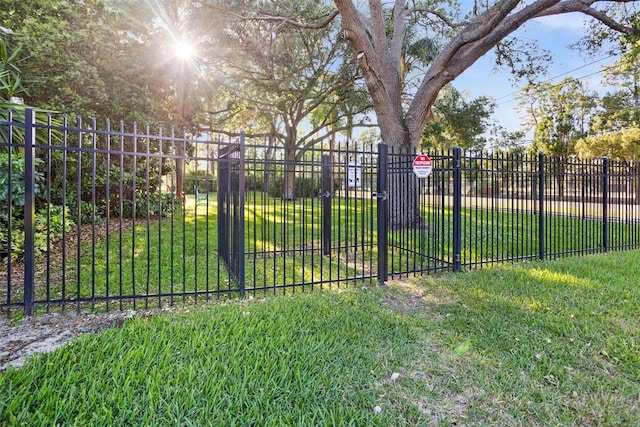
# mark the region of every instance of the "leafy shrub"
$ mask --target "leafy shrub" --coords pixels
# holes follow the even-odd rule
[[[62,236],[63,231],[67,231],[75,224],[68,215],[63,215],[64,208],[61,206],[50,205],[49,209],[46,207],[38,210],[35,216],[34,229],[34,252],[37,257],[38,254],[48,251],[48,240]],[[24,222],[23,218],[12,219],[11,226],[11,257],[12,261],[18,261],[24,259],[25,247],[25,243]],[[8,223],[0,223],[0,258],[7,258],[9,251],[9,242]]]
[[[198,185],[197,186],[199,192],[204,193],[215,192],[217,189],[217,182],[214,176],[205,172],[207,171],[201,170],[196,171],[190,171],[186,174],[184,182],[184,192],[187,194],[194,194],[194,186]]]
[[[105,223],[106,213],[106,208],[90,202],[81,200],[80,203],[80,216],[78,217],[77,197],[68,195],[67,200],[67,209],[66,214],[74,223],[91,224],[94,220],[96,224]]]
[[[25,164],[24,153],[16,152],[12,154],[10,163],[8,153],[0,153],[0,258],[6,258],[9,253],[9,232],[11,232],[11,258],[15,261],[21,260],[24,256],[25,248],[24,220],[25,194]],[[62,232],[74,224],[75,218],[71,215],[71,211],[67,208],[63,219],[63,207],[52,204],[47,204],[44,198],[44,174],[36,170],[34,177],[35,186],[34,187],[36,206],[40,206],[36,211],[34,227],[34,249],[36,254],[46,251],[48,238],[55,238],[61,236]],[[11,228],[9,231],[9,207],[11,207]],[[43,162],[39,159],[35,159],[36,168]]]
[[[17,152],[12,154],[11,159],[11,166],[9,163],[9,157],[8,153],[0,153],[0,221],[8,221],[8,216],[9,196],[11,193],[11,206],[13,216],[20,218],[24,216],[25,194],[25,164],[24,153]],[[34,177],[35,186],[34,191],[37,199],[39,199],[43,191],[44,175],[36,170]],[[41,159],[35,159],[36,167],[41,163]],[[9,186],[11,178],[11,189]]]
[[[136,209],[135,216],[138,218],[144,218],[148,215],[152,217],[164,217],[168,216],[173,212],[181,207],[182,203],[181,199],[176,197],[172,194],[165,193],[163,194],[150,194],[147,199],[147,195],[140,195],[136,197]],[[128,218],[133,217],[133,202],[130,200],[123,200],[122,216]]]
[[[318,195],[320,190],[320,182],[308,177],[294,177],[294,195],[296,198],[305,197],[314,197]],[[268,194],[273,197],[283,197],[284,193],[284,175],[278,175],[276,176],[272,176],[268,190]]]
[[[264,187],[264,177],[261,173],[260,175],[255,173],[250,173],[246,175],[245,188],[248,191],[263,191]]]

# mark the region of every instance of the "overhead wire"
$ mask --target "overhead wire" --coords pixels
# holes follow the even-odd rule
[[[580,66],[549,78],[538,83],[539,84],[547,83],[590,66],[614,57],[616,55],[610,55]],[[503,105],[514,101],[522,97],[520,90],[508,94],[495,99],[497,105]],[[607,68],[576,78],[576,80],[582,80],[595,75],[600,74],[612,67],[607,67]],[[514,99],[509,99],[503,102],[497,102],[506,98],[512,98]]]

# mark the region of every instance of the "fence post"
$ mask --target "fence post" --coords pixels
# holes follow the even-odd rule
[[[453,272],[461,272],[461,244],[462,240],[461,231],[462,205],[461,201],[462,197],[462,168],[461,164],[462,152],[462,147],[454,147],[453,152]]]
[[[544,261],[545,255],[545,223],[544,200],[545,185],[544,184],[545,178],[544,173],[545,157],[543,153],[539,153],[538,158],[538,230],[539,252],[539,259]]]
[[[377,200],[377,223],[378,245],[378,285],[384,285],[388,278],[388,208],[387,185],[388,163],[388,145],[384,142],[378,143],[377,178],[377,183],[375,196]]]
[[[603,217],[603,232],[602,239],[603,250],[608,253],[609,247],[609,227],[608,214],[609,194],[610,172],[610,159],[607,157],[603,157],[603,172],[602,177],[603,195],[602,199]]]
[[[34,292],[34,264],[35,200],[35,117],[33,109],[27,108],[25,111],[25,132],[24,149],[25,153],[24,192],[24,255],[24,314],[27,316],[33,316]]]
[[[245,169],[245,132],[241,131],[240,138],[238,176],[238,190],[239,194],[238,221],[237,225],[238,229],[237,241],[238,247],[238,277],[240,293],[240,297],[244,299],[246,282],[245,275],[245,193],[246,182]]]
[[[332,196],[331,173],[331,156],[323,153],[322,158],[321,195],[322,199],[322,247],[324,255],[330,255],[332,243],[331,240],[331,226]]]
[[[228,146],[219,148],[217,156],[218,177],[217,186],[218,240],[218,252],[227,264],[229,261],[229,229],[230,225],[228,222],[229,196],[229,171]]]

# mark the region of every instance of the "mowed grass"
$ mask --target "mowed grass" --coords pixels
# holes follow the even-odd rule
[[[58,256],[49,269],[39,269],[36,276],[36,301],[54,300],[72,309],[79,307],[95,310],[132,307],[145,308],[178,302],[236,297],[240,292],[240,286],[219,256],[219,244],[216,195],[212,192],[209,203],[196,204],[190,195],[185,207],[168,218],[141,220],[135,226],[113,227],[109,236],[92,237],[90,229],[84,230],[79,259],[75,249],[66,249],[64,261]],[[377,230],[375,201],[368,199],[333,199],[331,226],[331,248],[326,254],[323,248],[323,227],[321,201],[317,198],[304,198],[293,201],[285,201],[252,191],[247,196],[244,233],[245,259],[245,289],[255,296],[282,292],[283,287],[325,287],[342,280],[371,279],[377,272]],[[464,209],[462,213],[461,242],[461,262],[470,266],[510,260],[538,258],[540,251],[538,239],[540,232],[536,214]],[[428,206],[422,213],[427,227],[419,230],[391,230],[390,235],[390,272],[406,272],[427,267],[445,268],[453,262],[453,224],[451,208]],[[545,219],[544,252],[554,256],[591,253],[602,250],[602,225],[595,219],[551,216]],[[640,223],[615,223],[610,226],[610,247],[629,247],[640,241]],[[18,288],[12,295],[14,301],[22,299]],[[38,309],[48,309],[44,304],[39,304]]]
[[[215,193],[211,193],[209,202],[196,204],[192,196],[188,196],[185,206],[166,218],[140,219],[133,225],[127,220],[121,228],[115,219],[106,237],[105,224],[98,225],[100,232],[95,234],[91,228],[83,228],[78,238],[75,228],[67,249],[58,248],[49,268],[40,268],[36,273],[36,301],[51,300],[72,309],[77,307],[94,310],[153,307],[196,300],[222,299],[239,296],[240,286],[219,256],[218,214]],[[281,292],[284,286],[323,287],[341,280],[372,276],[374,253],[373,214],[370,200],[335,200],[332,218],[332,250],[325,256],[322,251],[322,218],[318,198],[307,198],[289,202],[251,192],[246,203],[244,243],[247,254],[245,258],[245,286],[253,295]],[[19,287],[12,294],[12,301],[22,300],[22,291]],[[38,304],[37,310],[49,309],[45,304]],[[47,265],[44,254],[39,265]]]
[[[46,425],[354,425],[411,426],[415,425],[532,426],[567,425],[640,425],[640,267],[638,250],[577,258],[497,267],[468,273],[433,276],[376,287],[365,287],[338,292],[325,291],[204,305],[190,310],[128,321],[123,327],[81,337],[53,353],[37,356],[19,370],[10,369],[0,375],[0,425]]]

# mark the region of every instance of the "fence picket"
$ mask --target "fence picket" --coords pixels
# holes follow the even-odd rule
[[[35,221],[35,130],[35,116],[33,110],[29,108],[25,110],[25,127],[24,150],[25,156],[24,181],[24,314],[27,316],[33,316],[34,292],[34,279],[35,257],[34,251]]]

